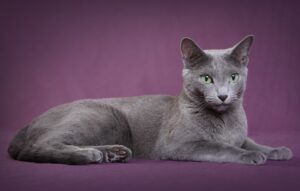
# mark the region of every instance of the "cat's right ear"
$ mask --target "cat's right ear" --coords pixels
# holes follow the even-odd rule
[[[198,47],[194,41],[189,38],[186,38],[186,37],[181,40],[181,45],[180,45],[182,57],[184,60],[186,65],[192,66],[199,62],[200,61],[206,58],[207,58],[207,56],[202,49]]]

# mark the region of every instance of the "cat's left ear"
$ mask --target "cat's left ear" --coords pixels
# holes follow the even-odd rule
[[[248,65],[247,64],[249,60],[248,54],[249,56],[249,50],[254,40],[254,35],[249,35],[245,37],[233,47],[231,51],[230,56],[236,60],[240,63],[244,65]]]

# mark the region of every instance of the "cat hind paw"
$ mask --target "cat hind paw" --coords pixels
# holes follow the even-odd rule
[[[120,145],[115,145],[107,149],[106,150],[105,157],[105,161],[110,163],[117,162],[128,162],[128,160],[132,157],[132,153],[130,149],[124,146]]]

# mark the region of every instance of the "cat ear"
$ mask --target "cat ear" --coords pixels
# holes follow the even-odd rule
[[[240,63],[245,65],[247,64],[249,60],[248,56],[249,54],[249,50],[253,42],[254,38],[254,36],[253,35],[249,35],[245,37],[233,47],[230,54],[232,58],[234,58],[236,60]]]
[[[188,62],[185,64],[189,64],[192,65],[204,58],[208,57],[207,56],[204,52],[204,51],[199,48],[194,41],[189,38],[186,38],[186,37],[181,40],[181,53],[184,60]]]

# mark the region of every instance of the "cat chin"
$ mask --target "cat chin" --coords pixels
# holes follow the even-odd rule
[[[228,104],[219,104],[217,105],[212,105],[211,108],[212,109],[217,112],[223,113],[223,112],[227,111],[230,107],[230,105]]]

